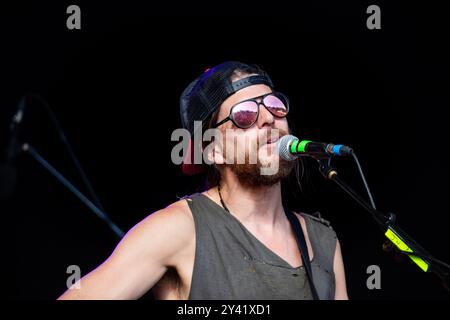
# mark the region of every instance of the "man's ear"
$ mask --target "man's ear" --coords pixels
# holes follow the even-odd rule
[[[223,136],[221,131],[215,128],[206,130],[203,137],[203,141],[212,141],[204,148],[203,154],[204,162],[208,164],[216,164],[220,165],[225,163],[225,159],[223,155]]]
[[[205,148],[204,152],[205,162],[209,164],[214,164],[212,163],[219,164],[224,164],[225,160],[223,156],[222,149],[219,145],[219,144],[213,141]]]

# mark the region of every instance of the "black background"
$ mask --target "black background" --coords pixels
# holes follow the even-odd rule
[[[141,3],[87,3],[83,2],[23,3],[2,9],[2,89],[0,99],[0,137],[2,156],[8,139],[8,126],[21,96],[30,92],[39,94],[50,104],[109,215],[125,232],[149,214],[194,191],[200,179],[183,176],[179,167],[171,163],[170,152],[175,143],[170,141],[172,131],[179,127],[178,98],[185,86],[207,68],[227,60],[257,63],[269,72],[277,89],[290,97],[292,108],[290,116],[297,136],[307,139],[347,144],[356,149],[379,210],[397,212],[399,225],[439,259],[450,262],[449,219],[448,123],[446,113],[449,106],[449,64],[445,44],[448,40],[441,8],[428,4],[369,2],[313,1],[292,5],[259,2],[252,4],[233,2],[209,4]],[[84,275],[105,260],[119,241],[103,222],[91,212],[30,157],[23,154],[14,163],[19,175],[15,188],[2,176],[12,195],[3,197],[0,207],[4,231],[5,265],[13,288],[9,296],[14,299],[55,299],[65,290],[67,265],[79,265]],[[305,212],[321,211],[323,217],[330,220],[340,239],[346,270],[348,291],[351,299],[448,299],[449,295],[434,276],[425,274],[409,262],[397,263],[392,255],[382,251],[383,236],[371,218],[337,187],[320,176],[315,162],[307,160],[308,178],[303,180],[304,193],[289,197],[292,206]],[[19,139],[28,142],[82,191],[86,191],[42,105],[36,100],[29,100]],[[362,184],[352,160],[339,159],[334,163],[346,181],[364,196]],[[381,8],[382,30],[368,30],[366,7],[377,3]],[[66,9],[71,3],[81,6],[81,30],[68,30]],[[367,290],[368,265],[378,265],[381,269],[381,290]]]

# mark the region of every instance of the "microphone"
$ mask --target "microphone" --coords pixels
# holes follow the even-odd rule
[[[7,163],[11,162],[17,155],[20,151],[20,147],[17,138],[20,125],[22,121],[26,105],[26,98],[24,95],[20,100],[18,105],[17,110],[13,117],[12,121],[10,125],[10,137],[8,145],[6,151],[6,159]]]
[[[278,140],[278,152],[281,158],[290,161],[294,160],[301,156],[322,157],[340,156],[344,156],[349,155],[353,153],[353,149],[347,146],[343,145],[336,145],[331,143],[327,143],[315,142],[307,140],[300,140],[296,137],[291,135],[286,135]]]
[[[14,159],[20,151],[20,146],[18,140],[18,135],[19,127],[23,119],[26,103],[26,99],[24,95],[20,100],[18,105],[17,110],[13,117],[12,121],[9,128],[10,133],[10,137],[6,149],[6,157],[5,162],[0,163],[0,200],[5,200],[12,196],[16,186],[17,182],[17,169],[12,163]]]

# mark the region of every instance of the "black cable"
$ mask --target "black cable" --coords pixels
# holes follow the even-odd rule
[[[365,177],[358,159],[355,153],[353,152],[352,151],[352,156],[357,165],[358,169],[359,172],[362,179],[372,207],[376,210],[376,206],[371,193],[368,185],[366,181]]]

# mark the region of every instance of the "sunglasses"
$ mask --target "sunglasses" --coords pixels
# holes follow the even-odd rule
[[[236,127],[244,129],[250,128],[258,120],[259,114],[259,105],[261,104],[273,115],[278,118],[285,118],[289,111],[289,102],[286,96],[278,92],[272,92],[261,96],[239,102],[231,107],[229,116],[214,125],[215,128],[231,120]]]

